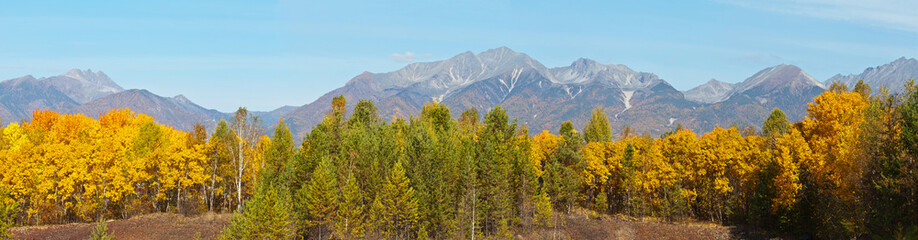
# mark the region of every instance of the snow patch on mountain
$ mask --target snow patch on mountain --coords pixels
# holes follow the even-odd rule
[[[614,87],[630,89],[639,89],[651,87],[663,80],[651,73],[637,72],[623,65],[601,64],[591,59],[580,58],[572,63],[570,66],[555,68],[551,68],[551,77],[554,82],[564,84],[582,84],[592,82],[598,82],[602,84],[607,84]]]
[[[630,102],[633,95],[635,91],[633,90],[626,90],[628,91],[623,90],[622,93],[623,102],[625,106],[625,108],[622,112],[631,108],[631,106],[632,106]]]

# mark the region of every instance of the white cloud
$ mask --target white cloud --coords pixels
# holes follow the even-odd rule
[[[415,61],[416,55],[414,52],[406,52],[403,54],[396,53],[392,54],[390,58],[394,61],[399,62],[406,62],[410,63]]]
[[[862,0],[722,0],[722,2],[739,6],[786,14],[804,16],[816,18],[837,20],[904,31],[918,32],[918,1],[910,0],[872,0],[868,1]]]

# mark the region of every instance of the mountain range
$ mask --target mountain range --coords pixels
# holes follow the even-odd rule
[[[393,72],[381,73],[365,72],[351,79],[343,86],[327,93],[311,103],[296,107],[286,106],[267,112],[252,112],[270,127],[282,116],[297,136],[304,136],[328,111],[332,97],[343,95],[348,100],[347,107],[351,110],[359,99],[373,100],[382,118],[389,119],[394,116],[406,117],[418,114],[424,103],[435,101],[447,104],[455,118],[464,110],[474,107],[482,114],[499,104],[510,116],[528,125],[531,132],[546,130],[555,131],[563,121],[570,120],[578,129],[584,125],[594,107],[601,106],[615,131],[625,126],[655,134],[670,130],[679,125],[699,131],[707,131],[717,126],[727,127],[734,124],[759,126],[774,108],[781,108],[791,121],[801,120],[806,114],[807,103],[823,92],[828,84],[837,81],[852,86],[861,79],[873,86],[887,86],[893,91],[900,91],[904,81],[918,75],[918,60],[902,58],[881,66],[868,68],[861,74],[837,75],[824,81],[818,81],[797,66],[783,64],[763,69],[741,82],[729,83],[713,80],[686,91],[680,91],[653,73],[635,71],[624,65],[603,64],[589,59],[577,59],[568,66],[548,68],[529,56],[504,47],[478,53],[466,52],[442,61],[413,63]],[[81,113],[94,117],[115,107],[128,107],[135,111],[153,116],[160,122],[185,130],[191,129],[194,123],[204,123],[211,131],[220,119],[229,119],[232,113],[224,113],[197,105],[183,96],[163,97],[145,90],[124,90],[102,72],[72,70],[62,75],[38,79],[27,76],[0,82],[0,120],[3,124],[29,118],[33,109],[47,109],[65,113]]]

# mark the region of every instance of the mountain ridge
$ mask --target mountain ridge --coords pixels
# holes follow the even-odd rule
[[[892,92],[902,92],[906,80],[918,78],[918,61],[914,58],[907,58],[903,56],[892,62],[874,67],[869,67],[859,74],[849,74],[847,75],[837,74],[825,81],[825,84],[830,84],[833,82],[840,82],[850,87],[854,87],[858,80],[864,80],[864,82],[869,84],[872,88],[877,89],[882,86],[886,87]]]
[[[333,90],[294,111],[288,125],[292,125],[295,132],[305,133],[325,115],[332,97],[341,95],[348,99],[347,107],[351,109],[358,99],[372,100],[377,104],[381,117],[386,118],[396,115],[404,117],[418,113],[423,104],[430,101],[442,102],[450,107],[454,116],[466,109],[474,107],[483,112],[499,104],[513,116],[530,125],[532,130],[554,130],[562,119],[571,120],[577,127],[584,123],[593,107],[602,105],[614,128],[639,124],[638,130],[659,133],[679,124],[704,130],[718,125],[726,126],[736,122],[749,125],[758,125],[765,118],[759,113],[769,111],[774,107],[791,109],[791,118],[800,117],[800,112],[805,112],[806,103],[821,92],[824,86],[798,67],[784,64],[764,69],[738,84],[722,83],[721,95],[714,100],[700,101],[677,90],[670,84],[653,73],[637,72],[624,65],[604,64],[585,58],[576,59],[568,66],[548,68],[528,56],[505,47],[501,47],[476,54],[468,51],[441,61],[414,63],[393,72],[360,74],[341,87]],[[734,105],[756,110],[755,117],[749,118],[735,114],[721,114],[729,118],[707,116],[697,108],[730,106]],[[480,67],[482,57],[498,60],[502,67]],[[393,79],[378,76],[397,76],[410,79],[412,84],[393,85]],[[792,95],[789,101],[782,100],[781,94]],[[488,57],[488,53],[494,56],[512,56],[508,58]],[[727,103],[734,96],[737,100]],[[482,79],[476,76],[491,76]],[[565,106],[561,110],[555,106]]]
[[[477,53],[467,51],[440,61],[412,63],[394,71],[379,73],[364,72],[352,78],[342,86],[328,92],[312,102],[299,106],[284,106],[271,111],[250,111],[263,121],[269,131],[281,116],[297,136],[302,136],[324,117],[333,96],[343,95],[348,101],[346,107],[351,110],[359,99],[373,100],[382,118],[387,120],[395,116],[405,118],[418,114],[424,104],[433,101],[448,105],[454,118],[467,108],[477,108],[481,115],[500,104],[510,116],[529,126],[530,131],[556,130],[562,121],[570,120],[578,128],[583,126],[594,108],[601,106],[610,119],[610,126],[614,129],[630,126],[635,130],[658,134],[672,129],[679,125],[705,132],[713,127],[737,124],[758,127],[772,109],[779,108],[785,111],[791,121],[801,120],[806,114],[806,104],[825,89],[825,82],[818,81],[797,66],[782,64],[762,69],[741,82],[727,83],[713,79],[686,91],[675,90],[667,81],[653,73],[636,71],[622,64],[605,64],[586,58],[575,59],[570,65],[548,68],[529,56],[506,47],[499,47]],[[5,123],[28,118],[35,108],[48,109],[66,113],[82,113],[92,116],[116,107],[129,107],[136,112],[150,115],[162,122],[187,131],[197,122],[205,124],[210,131],[220,120],[229,119],[232,114],[202,107],[182,95],[163,97],[142,89],[124,90],[101,71],[75,69],[61,75],[37,79],[30,75],[0,82],[0,119]],[[916,72],[918,61],[902,57],[889,64],[865,70],[874,79],[872,84],[900,81],[893,78]],[[852,74],[845,76],[838,74],[831,79],[859,77]]]

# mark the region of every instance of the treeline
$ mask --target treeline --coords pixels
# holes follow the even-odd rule
[[[207,211],[239,211],[221,236],[228,239],[285,238],[329,239],[378,238],[439,239],[470,238],[509,239],[518,230],[564,226],[564,213],[581,207],[599,214],[617,214],[673,220],[698,219],[720,223],[752,225],[775,232],[834,239],[867,236],[886,238],[918,233],[918,88],[910,80],[904,94],[890,94],[884,89],[873,93],[868,85],[859,82],[852,91],[837,83],[809,104],[807,119],[791,124],[777,108],[758,131],[748,127],[717,128],[701,135],[680,127],[656,137],[624,128],[614,135],[605,114],[598,107],[580,132],[569,122],[563,123],[555,135],[547,131],[530,137],[526,126],[510,119],[500,106],[492,108],[482,117],[475,108],[464,111],[457,120],[443,103],[427,103],[418,116],[381,120],[372,101],[360,100],[348,115],[344,97],[336,97],[325,117],[297,147],[282,120],[270,138],[263,136],[258,120],[241,108],[231,122],[221,122],[208,139],[202,126],[187,134],[155,123],[149,117],[124,110],[112,111],[96,120],[78,115],[59,115],[44,111],[36,112],[31,122],[6,126],[0,146],[2,186],[11,190],[0,203],[15,202],[22,209],[15,221],[24,224],[83,221],[106,217],[124,218],[137,213],[168,211],[195,213]]]

